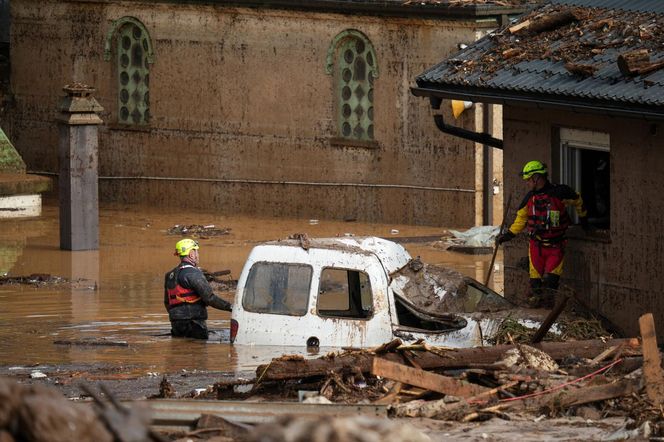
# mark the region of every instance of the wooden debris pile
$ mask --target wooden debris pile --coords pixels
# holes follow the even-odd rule
[[[208,237],[225,235],[230,234],[230,228],[218,228],[214,225],[198,225],[194,224],[192,225],[176,225],[167,230],[168,235],[181,235],[204,239]]]
[[[601,321],[592,317],[588,319],[584,318],[568,317],[557,321],[558,329],[558,333],[551,331],[547,332],[544,340],[551,341],[577,341],[597,339],[602,339],[606,340],[612,338],[611,333],[604,329]],[[528,343],[532,341],[535,331],[531,328],[527,327],[517,320],[509,317],[501,322],[498,330],[490,341],[493,344],[524,343]]]
[[[597,417],[621,416],[630,417],[640,424],[647,420],[658,429],[660,424],[664,433],[664,419],[660,407],[664,405],[664,379],[651,315],[645,315],[640,321],[642,339],[597,339],[581,341],[549,342],[527,345],[519,343],[489,347],[458,349],[432,347],[423,342],[407,345],[397,339],[372,350],[351,350],[314,359],[290,356],[279,358],[259,367],[249,396],[269,397],[268,392],[281,392],[287,398],[318,397],[318,402],[366,403],[387,404],[394,417],[422,417],[466,422],[489,419],[496,416],[507,419],[516,414],[533,413],[551,416],[588,415],[590,409]],[[229,399],[231,390],[228,383],[223,388],[217,387],[215,394],[218,399]]]
[[[592,60],[606,51],[618,49],[622,52],[612,61],[617,63],[621,73],[626,77],[649,74],[664,67],[664,60],[656,56],[661,53],[664,42],[664,15],[618,9],[600,9],[548,4],[522,17],[519,21],[492,34],[493,47],[474,59],[472,55],[467,59],[453,58],[447,62],[460,75],[466,75],[479,70],[488,76],[505,67],[511,67],[523,61],[545,60],[564,63],[565,68],[571,73],[583,78],[593,75],[602,67]]]
[[[406,5],[416,4],[419,5],[432,5],[453,6],[460,7],[474,5],[484,5],[507,6],[515,6],[535,4],[539,3],[540,0],[406,0],[401,4]]]
[[[0,277],[0,285],[6,285],[23,284],[37,286],[54,285],[65,284],[70,282],[65,278],[48,274],[34,273],[27,276],[6,276]]]
[[[88,395],[94,399],[93,406],[83,403],[75,403],[68,400],[56,389],[45,385],[22,385],[13,380],[0,378],[0,440],[4,442],[24,441],[43,442],[63,442],[67,441],[94,442],[155,442],[164,440],[151,430],[149,426],[150,417],[147,409],[136,406],[128,406],[119,402],[108,389],[101,385],[99,391],[88,385],[82,386]]]

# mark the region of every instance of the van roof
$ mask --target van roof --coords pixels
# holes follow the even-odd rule
[[[410,261],[411,257],[404,247],[392,241],[377,237],[360,237],[349,236],[345,237],[323,238],[290,239],[271,241],[263,244],[267,245],[304,248],[311,249],[322,249],[335,250],[370,255],[375,255],[381,262],[388,274],[390,274],[400,269]]]

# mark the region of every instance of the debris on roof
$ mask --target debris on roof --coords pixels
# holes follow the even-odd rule
[[[510,6],[522,6],[541,3],[541,0],[407,0],[402,3],[405,5],[419,4],[424,5],[442,5],[455,6],[478,5]]]
[[[519,20],[498,30],[417,77],[418,86],[436,89],[443,85],[451,85],[571,96],[660,106],[664,104],[664,12],[655,6],[631,10],[605,0],[556,0],[521,16]]]
[[[624,48],[639,49],[647,53],[661,51],[664,38],[664,15],[616,10],[594,10],[590,8],[570,7],[563,5],[547,5],[523,17],[518,24],[505,28],[491,36],[494,47],[468,66],[464,62],[453,61],[454,64],[467,70],[481,69],[485,73],[494,72],[505,64],[515,64],[522,61],[544,60],[577,63],[583,60],[591,60],[609,49]],[[586,65],[594,65],[591,61]]]

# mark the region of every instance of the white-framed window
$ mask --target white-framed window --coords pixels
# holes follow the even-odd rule
[[[372,308],[373,302],[370,282],[367,274],[362,271],[330,268],[324,268],[321,273],[318,298],[318,312],[321,317],[335,317],[349,319],[369,319],[373,313]]]
[[[610,183],[610,137],[608,133],[566,128],[560,128],[559,177],[560,183],[568,185],[581,194],[588,212],[588,219],[590,224],[601,229],[606,229],[610,227],[611,200]],[[572,210],[570,214],[573,220],[578,221],[576,213]]]

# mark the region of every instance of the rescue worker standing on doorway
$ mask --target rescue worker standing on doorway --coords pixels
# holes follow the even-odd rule
[[[497,239],[498,245],[509,241],[526,227],[529,237],[529,272],[531,291],[530,304],[535,307],[553,307],[563,268],[564,252],[566,244],[565,233],[571,221],[566,209],[567,206],[574,206],[584,231],[588,228],[587,213],[580,195],[569,186],[552,184],[548,181],[546,165],[538,161],[530,161],[525,165],[521,174],[529,191],[519,206],[514,222],[507,231],[499,235]]]
[[[212,289],[201,270],[197,266],[199,262],[199,246],[197,242],[191,239],[184,239],[177,242],[175,255],[180,257],[180,263],[165,275],[165,288],[164,303],[169,315],[171,326],[171,336],[176,337],[187,337],[201,339],[208,339],[209,334],[206,323],[208,316],[206,306],[210,306],[217,309],[231,311],[231,304],[214,294]]]

